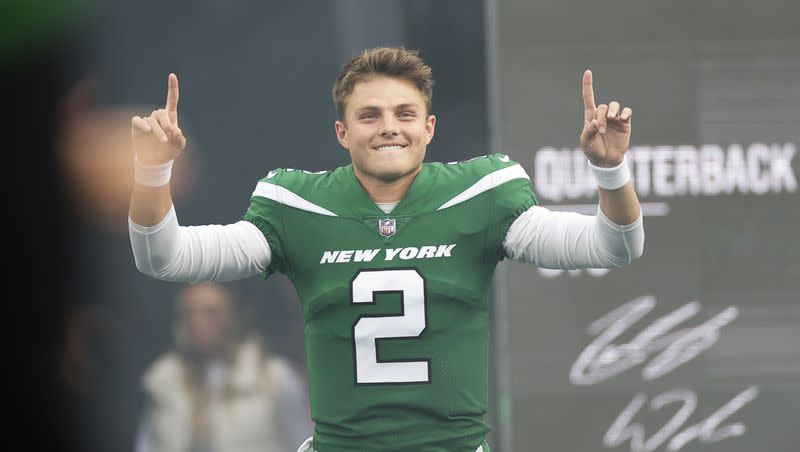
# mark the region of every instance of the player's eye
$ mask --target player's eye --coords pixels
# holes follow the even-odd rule
[[[360,115],[359,119],[376,119],[377,117],[378,116],[374,113],[365,113],[361,115]]]
[[[403,118],[412,118],[415,116],[414,112],[408,111],[404,111],[400,113],[400,117]]]

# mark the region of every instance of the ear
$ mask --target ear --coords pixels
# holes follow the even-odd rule
[[[429,115],[426,121],[426,126],[427,138],[426,145],[431,142],[435,131],[436,119],[435,115]]]
[[[335,131],[337,138],[339,142],[342,147],[349,150],[349,141],[347,136],[347,132],[346,125],[341,121],[337,120],[334,125],[335,127]]]

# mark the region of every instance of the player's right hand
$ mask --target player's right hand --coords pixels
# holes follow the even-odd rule
[[[175,159],[185,147],[187,142],[180,129],[178,123],[177,105],[179,97],[179,88],[177,76],[171,72],[168,77],[168,90],[165,108],[153,111],[150,116],[143,118],[135,116],[131,119],[132,127],[131,132],[133,149],[139,160],[148,165],[162,164]]]

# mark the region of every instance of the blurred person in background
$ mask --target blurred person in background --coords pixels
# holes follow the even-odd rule
[[[156,360],[144,375],[144,389],[148,400],[136,446],[136,452],[282,452],[290,450],[309,435],[312,428],[308,413],[308,405],[302,382],[286,360],[271,353],[262,338],[244,325],[241,310],[231,291],[221,285],[201,283],[184,288],[179,294],[176,307],[175,341],[171,349]]]
[[[599,204],[596,216],[552,211],[539,206],[524,168],[504,154],[487,155],[460,162],[423,164],[427,146],[433,138],[437,118],[430,112],[433,87],[431,68],[414,52],[396,48],[368,49],[345,66],[332,91],[338,117],[334,124],[337,142],[350,153],[352,164],[329,171],[272,170],[256,185],[243,221],[228,225],[180,227],[172,201],[169,180],[173,161],[187,144],[178,122],[178,79],[170,73],[166,105],[145,118],[132,117],[132,140],[137,159],[129,222],[130,239],[138,269],[151,276],[168,281],[232,280],[279,271],[290,277],[300,297],[304,316],[308,375],[314,436],[300,446],[300,452],[409,451],[487,452],[485,414],[488,401],[489,290],[496,265],[505,258],[549,268],[620,267],[642,256],[644,237],[641,210],[624,157],[630,141],[632,111],[617,101],[596,105],[590,70],[583,73],[584,124],[579,140],[598,182]],[[298,123],[298,146],[302,146],[302,125]]]
[[[78,82],[66,94],[61,107],[63,125],[57,148],[57,162],[63,172],[68,189],[65,194],[81,223],[92,231],[84,239],[97,238],[98,233],[114,236],[125,233],[125,228],[120,226],[119,217],[125,217],[133,185],[133,160],[130,154],[130,131],[129,118],[143,109],[133,105],[98,105],[97,98],[101,89],[101,81],[91,73]],[[175,168],[173,190],[176,197],[180,198],[191,186],[192,158],[188,158]]]

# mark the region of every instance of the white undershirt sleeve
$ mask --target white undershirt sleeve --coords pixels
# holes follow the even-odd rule
[[[156,278],[169,281],[195,282],[204,281],[227,281],[246,278],[265,272],[271,260],[271,253],[267,240],[256,226],[244,220],[230,225],[180,226],[173,205],[165,218],[157,225],[146,227],[138,225],[129,218],[129,232],[131,244],[137,268],[143,273]]]
[[[573,212],[563,212],[551,211],[543,207],[533,206],[521,214],[511,225],[502,244],[508,256],[514,260],[535,264],[540,267],[554,269],[611,268],[623,266],[640,257],[643,253],[644,239],[644,231],[641,213],[633,223],[624,226],[615,224],[605,216],[599,207],[596,216],[583,215]]]

